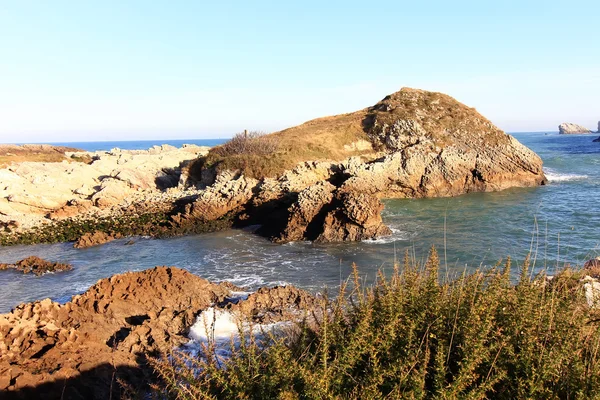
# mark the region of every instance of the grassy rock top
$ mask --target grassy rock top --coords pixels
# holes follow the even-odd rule
[[[475,110],[444,94],[409,88],[404,88],[386,97],[373,106],[351,113],[315,119],[300,125],[264,136],[251,138],[256,144],[255,148],[242,152],[229,151],[226,145],[213,148],[200,162],[203,168],[215,167],[217,171],[228,170],[239,170],[246,175],[255,178],[274,177],[304,161],[328,160],[340,161],[352,156],[361,156],[373,159],[378,152],[395,152],[418,141],[420,137],[425,137],[440,147],[451,145],[472,147],[477,146],[489,147],[510,142],[511,138]],[[267,154],[260,147],[272,148]]]

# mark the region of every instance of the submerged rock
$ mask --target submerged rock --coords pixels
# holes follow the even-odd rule
[[[575,124],[571,123],[563,123],[559,125],[559,134],[574,134],[591,133],[592,131],[580,125]]]
[[[72,270],[72,265],[47,261],[36,256],[31,256],[12,264],[6,264],[0,263],[0,270],[15,269],[26,274],[32,273],[39,276],[51,272],[56,272]]]

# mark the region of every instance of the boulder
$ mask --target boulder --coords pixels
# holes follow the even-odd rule
[[[584,134],[591,133],[592,131],[580,125],[575,124],[571,123],[563,123],[558,126],[559,131],[559,134]]]
[[[87,233],[81,236],[74,244],[74,248],[82,249],[103,244],[107,243],[114,240],[115,238],[107,233],[100,231],[95,231],[92,233]]]
[[[51,272],[59,272],[72,270],[72,265],[47,261],[36,256],[31,256],[12,264],[6,264],[0,263],[0,270],[13,269],[20,271],[26,274],[32,273],[38,276]]]
[[[336,202],[333,210],[329,211],[326,216],[322,228],[322,232],[315,241],[323,242],[358,241],[373,239],[391,235],[391,230],[382,222],[381,212],[384,207],[380,200],[376,196],[365,193],[345,193],[341,192],[336,197]]]

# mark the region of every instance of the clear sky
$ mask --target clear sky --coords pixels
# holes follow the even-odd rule
[[[555,130],[560,122],[569,121],[595,128],[600,116],[600,1],[484,1],[282,1],[198,1],[70,0],[0,0],[0,142],[31,142],[200,138],[226,137],[245,128],[271,131],[294,125],[316,117],[358,110],[405,86],[442,91],[479,110],[506,131]]]

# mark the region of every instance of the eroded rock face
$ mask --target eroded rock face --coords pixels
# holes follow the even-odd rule
[[[36,256],[31,256],[12,264],[4,264],[0,263],[0,270],[13,269],[20,271],[26,274],[31,273],[39,276],[51,272],[59,272],[72,270],[72,265],[47,261]]]
[[[224,303],[234,287],[230,284],[214,284],[183,270],[172,267],[158,267],[145,271],[121,274],[101,280],[82,295],[76,296],[64,306],[48,299],[18,306],[11,313],[0,315],[0,393],[11,398],[66,398],[70,399],[89,398],[96,399],[121,398],[120,381],[133,387],[139,395],[153,378],[145,360],[149,356],[157,356],[187,342],[189,330],[200,313],[212,305]],[[272,289],[261,289],[239,303],[226,305],[260,324],[288,320],[314,304],[315,300],[310,294],[292,287],[277,287]]]
[[[559,125],[559,134],[574,134],[591,133],[592,131],[580,125],[575,124],[571,123],[563,123]]]
[[[235,304],[228,304],[226,308],[234,312],[245,316],[251,318],[254,323],[265,324],[295,320],[303,315],[313,311],[317,303],[315,297],[303,290],[290,286],[278,286],[271,288],[261,288],[255,292],[249,295],[247,299]]]
[[[337,194],[333,210],[329,211],[326,216],[323,225],[323,230],[315,241],[322,242],[361,241],[392,235],[391,230],[382,222],[381,213],[384,207],[380,200],[376,196],[365,193],[357,193],[353,192],[347,193],[342,193]]]
[[[383,205],[377,197],[367,193],[339,191],[335,186],[324,180],[307,188],[300,193],[297,200],[289,209],[289,216],[282,232],[272,239],[277,242],[286,242],[304,240],[311,240],[321,242],[360,241],[390,235],[391,231],[383,223],[381,216]]]

